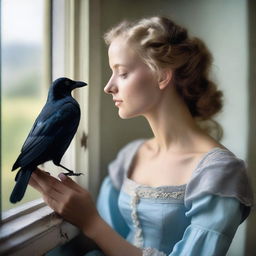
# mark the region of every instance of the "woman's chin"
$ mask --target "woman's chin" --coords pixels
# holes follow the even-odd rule
[[[119,117],[122,119],[128,119],[132,118],[132,116],[126,115],[120,115],[119,113]]]
[[[126,111],[126,113],[122,111],[121,112],[120,108],[118,113],[120,118],[123,119],[128,119],[133,118],[138,116],[138,115],[130,113],[127,113]]]

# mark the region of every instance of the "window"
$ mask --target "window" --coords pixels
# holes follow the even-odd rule
[[[11,148],[10,153],[15,156],[7,158],[7,148],[14,145],[6,139],[2,147],[2,159],[6,158],[2,178],[7,178],[13,183],[14,176],[8,178],[13,163],[18,155],[20,149],[35,119],[46,100],[49,83],[58,77],[64,76],[77,80],[88,81],[88,1],[76,0],[65,1],[61,0],[2,0],[1,4],[2,24],[2,71],[1,82],[6,85],[5,80],[18,79],[18,75],[27,70],[32,74],[26,77],[27,81],[22,83],[18,80],[13,86],[13,92],[10,86],[4,88],[2,110],[2,123],[7,124],[4,118],[8,118],[12,106],[14,114],[19,113],[8,126],[2,130],[2,138],[10,134],[15,139],[19,132],[23,131],[23,136],[15,146],[18,150]],[[77,229],[54,214],[50,208],[45,205],[41,198],[33,200],[41,195],[35,194],[31,197],[34,192],[27,192],[27,204],[24,199],[19,206],[15,205],[11,210],[8,204],[9,196],[14,185],[8,185],[9,192],[5,187],[4,195],[1,194],[4,210],[0,227],[0,255],[32,255],[31,252],[42,254],[58,245],[72,239],[77,233]],[[81,140],[87,134],[88,118],[88,89],[74,91],[74,96],[80,104],[81,110],[81,120],[76,136],[62,161],[63,165],[80,172],[84,170],[85,174],[77,178],[79,183],[86,187],[88,176],[88,150],[81,146]],[[11,53],[14,60],[12,64],[18,66],[10,73],[6,73],[7,65],[5,52],[6,42],[11,38],[3,33],[11,33],[7,27],[6,16],[8,15],[7,8],[11,9],[9,14],[13,20],[12,27],[17,21],[17,25],[24,25],[14,29],[18,34],[21,30],[20,36],[25,35],[24,41],[28,40],[26,33],[36,38],[32,40],[35,45],[32,47],[29,40],[29,46],[19,54],[30,59],[27,63],[18,56],[17,47]],[[55,170],[57,174],[60,170],[49,162],[44,165],[45,169],[50,171]],[[35,31],[28,30],[25,33],[24,19],[29,19],[28,26],[36,27]],[[38,9],[30,12],[31,16],[25,11],[31,10],[33,6]],[[12,102],[8,99],[12,96],[17,101]],[[27,121],[22,129],[20,123]],[[13,41],[17,44],[19,41],[16,37]],[[24,109],[32,102],[29,109]],[[21,101],[23,105],[16,108]],[[14,70],[18,72],[14,76]],[[17,132],[16,126],[20,127]],[[7,182],[3,180],[2,185]],[[19,17],[20,12],[23,16]],[[10,104],[5,106],[6,102]]]
[[[17,172],[11,172],[12,166],[19,154],[22,145],[36,117],[40,111],[45,96],[44,77],[44,54],[43,13],[44,0],[27,0],[23,1],[15,0],[4,0],[2,3],[2,50],[1,48],[2,64],[1,80],[2,88],[2,160],[1,164],[2,176],[2,189],[1,193],[2,197],[2,210],[6,210],[15,206],[9,202],[9,197],[15,183],[14,178]],[[22,202],[16,205],[29,201],[39,197],[39,193],[29,187]]]

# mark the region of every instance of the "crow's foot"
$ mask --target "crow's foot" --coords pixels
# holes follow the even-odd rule
[[[67,172],[69,173],[63,173],[64,175],[69,176],[79,176],[84,174],[82,173],[76,173],[72,171]]]
[[[79,176],[84,174],[82,173],[75,173],[75,172],[60,164],[58,165],[69,172],[65,173],[64,174],[64,175],[69,176]]]

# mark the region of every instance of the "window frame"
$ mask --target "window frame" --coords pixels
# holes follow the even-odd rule
[[[78,234],[78,229],[65,221],[56,214],[44,203],[42,199],[38,199],[4,212],[0,230],[0,255],[29,255],[33,252],[36,253],[32,255],[41,255],[60,244],[63,244],[73,238]]]
[[[0,228],[0,255],[30,255],[32,251],[37,255],[41,255],[61,244],[65,243],[78,235],[79,230],[56,214],[40,198],[9,210],[5,212],[1,212],[2,216]],[[64,60],[64,72],[66,76],[76,80],[89,81],[89,57],[88,55],[89,49],[84,46],[89,46],[89,1],[79,0],[45,0],[45,15],[46,19],[45,28],[46,39],[45,40],[45,49],[47,57],[45,59],[45,84],[49,84],[54,77],[54,73],[52,67],[54,49],[53,36],[53,23],[54,7],[56,11],[59,4],[62,5],[62,10],[64,17],[65,43],[64,47],[65,53]],[[87,89],[82,92],[78,90],[74,92],[74,96],[79,102],[81,109],[81,121],[76,135],[64,159],[63,163],[68,162],[76,170],[85,170],[85,175],[76,178],[77,182],[84,187],[88,187],[88,181],[89,177],[93,180],[92,187],[97,187],[98,183],[98,173],[96,172],[92,175],[88,175],[87,171],[89,166],[97,166],[88,160],[88,152],[87,148],[82,148],[81,140],[87,137],[89,124],[88,103],[89,93],[93,93],[95,99],[95,91],[91,92]],[[97,162],[99,149],[96,145],[96,150],[94,150],[95,156],[93,162]],[[97,133],[94,133],[96,137],[91,142],[98,140]],[[93,196],[96,196],[96,191],[92,191]],[[92,5],[98,4],[98,0],[93,3]],[[48,169],[48,162],[44,167]]]
[[[2,1],[0,0],[0,35],[2,35],[2,24],[1,26],[2,20]],[[0,74],[1,76],[2,64],[1,52],[2,46],[2,41],[0,38]],[[1,226],[2,214],[2,198],[0,195],[0,224]],[[2,191],[2,170],[0,167],[0,191]],[[2,79],[0,79],[0,99],[2,99]],[[2,105],[0,102],[0,121],[2,125],[2,106]],[[0,161],[2,164],[2,145],[0,148]],[[2,126],[1,124],[0,126],[0,136],[2,142]]]

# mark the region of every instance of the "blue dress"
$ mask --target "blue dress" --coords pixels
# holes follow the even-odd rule
[[[252,191],[249,184],[244,162],[229,151],[217,147],[204,155],[194,171],[191,180],[186,184],[179,186],[168,186],[152,187],[139,184],[128,178],[128,172],[138,149],[145,140],[137,140],[130,143],[121,150],[116,158],[109,166],[109,174],[104,180],[98,197],[97,206],[100,214],[108,224],[130,243],[142,249],[144,256],[221,256],[225,255],[240,223],[248,216],[253,200]],[[94,251],[85,255],[104,255]]]

